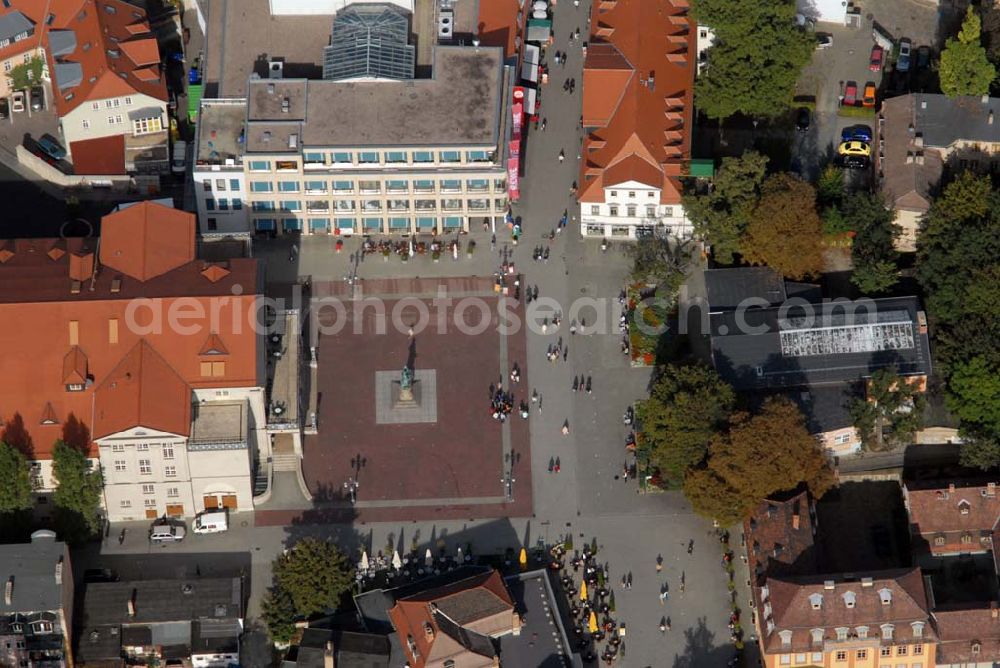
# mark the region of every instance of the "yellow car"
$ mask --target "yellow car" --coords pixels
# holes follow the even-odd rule
[[[854,140],[841,143],[838,149],[839,156],[849,156],[870,157],[871,153],[871,149],[870,145],[861,141]]]

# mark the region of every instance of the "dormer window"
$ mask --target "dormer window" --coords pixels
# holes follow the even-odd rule
[[[856,602],[856,594],[852,591],[848,591],[843,594],[844,602],[846,607],[850,609],[854,609]]]
[[[981,652],[981,644],[978,642],[973,642],[971,645],[971,653],[978,656]]]
[[[894,626],[891,624],[885,624],[880,627],[881,628],[882,638],[885,640],[892,640],[893,638]]]
[[[865,626],[858,626],[855,630],[857,634],[858,638],[863,639],[867,638],[869,631],[869,627]]]
[[[822,605],[822,594],[814,593],[809,596],[809,601],[812,609],[817,610],[821,609]]]
[[[944,534],[937,534],[934,538],[934,542],[935,546],[941,546],[945,545],[946,540]]]
[[[791,644],[793,633],[791,630],[783,630],[778,633],[780,639],[783,646],[790,646]]]
[[[887,605],[891,604],[892,597],[892,593],[890,589],[886,588],[881,588],[878,593],[882,604]]]
[[[913,633],[913,638],[921,638],[923,633],[924,623],[922,622],[913,622],[911,625]]]
[[[958,507],[962,515],[968,515],[970,512],[971,506],[969,502],[963,499],[963,500],[959,502]]]
[[[811,639],[813,644],[819,644],[823,642],[824,632],[823,628],[815,628],[811,630]]]
[[[846,627],[839,627],[835,629],[838,640],[842,641],[847,639],[849,629]]]
[[[966,533],[961,536],[961,543],[967,545],[972,543],[973,541],[973,536],[970,534]]]

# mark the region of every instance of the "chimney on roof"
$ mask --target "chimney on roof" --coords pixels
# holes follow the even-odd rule
[[[431,623],[425,620],[423,627],[425,638],[429,643],[433,642],[435,634],[434,629]]]
[[[332,641],[327,641],[324,650],[323,663],[324,661],[324,668],[335,668],[335,660],[334,645]]]
[[[986,493],[988,497],[996,497],[996,482],[988,482],[987,485]]]
[[[135,602],[136,598],[137,590],[133,588],[127,601],[127,610],[129,618],[134,618],[136,613]]]
[[[827,590],[833,590],[835,587],[835,582],[832,580],[825,580],[824,583],[824,589]]]
[[[800,515],[801,514],[797,513],[792,516],[792,522],[791,522],[793,530],[798,530],[800,527]]]
[[[989,103],[990,98],[988,94],[985,94],[981,96],[981,101],[984,105]]]
[[[512,616],[512,635],[519,636],[523,625],[523,621],[520,615],[515,610],[511,612]]]
[[[955,484],[953,483],[949,483],[948,488],[948,490],[949,494],[953,494],[956,490]]]
[[[908,151],[906,156],[905,163],[906,164],[912,164],[914,160],[914,156],[912,152]]]
[[[1000,618],[1000,607],[998,607],[998,603],[995,601],[991,601],[990,604],[991,618],[995,620]]]
[[[63,565],[62,556],[59,560],[55,566],[55,573],[54,575],[56,584],[62,585]]]
[[[865,577],[861,578],[861,583],[862,587],[872,587],[873,585],[873,578],[871,577]]]
[[[9,606],[12,605],[14,582],[14,576],[10,575],[5,585],[4,596],[5,605]]]
[[[990,110],[988,114],[988,124],[991,125],[994,123],[994,114],[993,110]]]

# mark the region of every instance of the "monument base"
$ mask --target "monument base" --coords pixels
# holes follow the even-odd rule
[[[414,381],[407,396],[406,391],[400,388],[398,371],[377,371],[375,380],[376,424],[436,423],[437,419],[436,371],[432,369],[420,369],[414,371]]]

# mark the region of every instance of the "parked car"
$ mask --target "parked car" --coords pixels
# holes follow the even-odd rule
[[[43,89],[39,86],[31,88],[30,95],[30,102],[32,111],[41,111],[44,107],[44,96]]]
[[[878,45],[874,45],[871,51],[869,69],[873,72],[878,72],[882,69],[884,61],[884,51],[882,47]]]
[[[862,104],[864,107],[873,108],[876,103],[876,94],[877,90],[874,82],[867,82],[865,86],[862,100]]]
[[[896,63],[896,69],[900,72],[909,72],[911,62],[912,46],[910,40],[906,39],[902,39],[899,43],[899,50]]]
[[[916,66],[918,70],[926,69],[930,63],[930,48],[927,46],[920,46],[917,51]]]
[[[25,95],[23,91],[19,90],[12,93],[12,110],[16,113],[20,113],[25,111]]]
[[[228,527],[228,515],[226,509],[214,509],[212,510],[207,510],[197,515],[192,526],[193,533],[198,534],[218,533],[227,531]]]
[[[864,125],[855,125],[843,129],[841,138],[843,143],[855,140],[861,141],[867,143],[871,143],[873,135],[871,127]]]
[[[858,90],[856,82],[852,81],[848,81],[845,86],[842,104],[845,106],[855,106],[857,102]]]
[[[0,120],[8,119],[10,112],[10,107],[7,98],[0,98]]]
[[[796,118],[796,129],[803,132],[808,130],[810,126],[811,118],[810,110],[806,107],[801,107],[797,109]]]
[[[861,156],[847,155],[842,157],[844,167],[852,169],[864,169],[868,167],[869,163],[868,158]]]
[[[150,534],[150,541],[156,543],[179,542],[183,540],[186,534],[185,527],[178,525],[158,522],[151,527]]]
[[[37,141],[39,148],[55,160],[61,160],[65,158],[67,154],[66,151],[55,138],[50,135],[46,134],[40,137]]]
[[[838,154],[844,156],[851,156],[870,157],[871,153],[871,145],[857,140],[851,140],[853,141],[842,142],[838,148]]]
[[[817,49],[825,49],[829,48],[833,46],[833,39],[832,35],[825,33],[816,33]]]
[[[183,175],[186,171],[186,163],[188,148],[188,143],[183,141],[176,141],[173,145],[173,154],[171,164],[171,170],[174,174]]]

